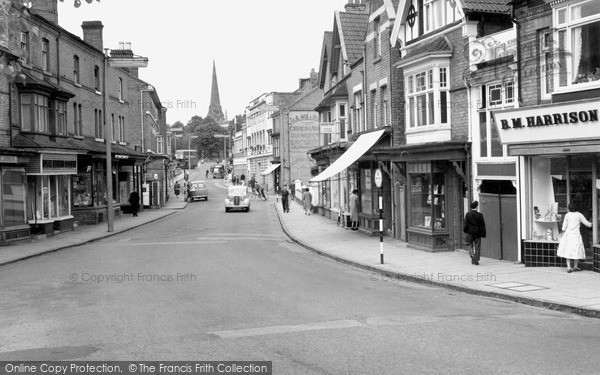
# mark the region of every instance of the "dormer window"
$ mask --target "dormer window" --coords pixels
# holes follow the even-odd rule
[[[460,19],[456,2],[455,0],[412,0],[409,7],[405,23],[406,27],[406,40],[411,40],[419,37],[424,34],[429,33],[454,22]]]

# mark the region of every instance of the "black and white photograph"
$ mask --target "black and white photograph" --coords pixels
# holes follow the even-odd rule
[[[351,374],[600,374],[600,0],[171,0],[0,0],[0,375]]]

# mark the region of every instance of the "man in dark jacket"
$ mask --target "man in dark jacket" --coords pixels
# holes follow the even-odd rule
[[[473,201],[470,206],[471,210],[465,215],[463,230],[466,235],[466,241],[470,248],[471,263],[475,265],[479,265],[481,246],[481,238],[486,238],[486,230],[485,221],[483,215],[477,211],[478,207],[478,201]]]

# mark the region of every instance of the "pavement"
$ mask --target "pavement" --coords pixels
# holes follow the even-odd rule
[[[472,265],[467,251],[461,250],[450,252],[432,253],[408,247],[406,243],[386,236],[381,246],[379,237],[372,237],[359,231],[352,231],[325,217],[317,214],[305,215],[301,205],[295,201],[290,202],[290,212],[284,214],[279,196],[272,196],[269,200],[278,217],[283,230],[292,241],[323,256],[370,272],[370,279],[375,283],[389,282],[394,283],[416,282],[489,297],[513,301],[533,306],[574,313],[590,317],[600,318],[600,273],[586,271],[567,273],[564,267],[525,267],[523,264],[486,258],[481,258],[479,266]],[[146,209],[136,217],[128,214],[114,219],[112,232],[108,232],[107,224],[77,226],[74,230],[52,236],[13,243],[0,247],[0,266],[13,263],[36,256],[91,242],[129,230],[167,217],[186,207],[187,203],[181,198],[173,198],[161,209]],[[383,247],[383,265],[380,254]]]

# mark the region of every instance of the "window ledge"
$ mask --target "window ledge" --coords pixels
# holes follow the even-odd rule
[[[52,77],[54,75],[50,72],[45,70],[43,70],[43,74],[46,76]]]
[[[81,83],[75,82],[74,85],[75,86],[79,88],[83,87],[82,86]]]
[[[76,139],[82,140],[85,138],[81,135],[73,135],[73,138]]]
[[[441,125],[435,124],[431,125],[427,125],[415,127],[413,127],[406,129],[406,133],[417,133],[430,132],[438,130],[444,130],[451,129],[451,126],[448,124]]]
[[[597,81],[589,82],[567,87],[562,87],[555,88],[553,92],[552,91],[552,95],[560,94],[571,93],[596,89],[600,89],[600,80]]]
[[[117,101],[121,104],[124,104],[126,102],[124,100],[120,99]]]
[[[96,88],[95,93],[100,96],[102,95],[102,92],[97,90]]]
[[[381,55],[379,56],[375,58],[374,57],[373,64],[376,64],[380,62],[381,60],[382,62],[382,57]]]
[[[120,142],[122,141],[118,142],[120,146],[121,145],[125,146],[128,144],[125,142]]]
[[[95,138],[96,143],[97,142],[99,142],[103,143],[104,141],[104,139],[102,138]]]

